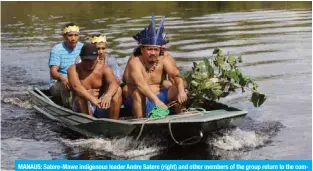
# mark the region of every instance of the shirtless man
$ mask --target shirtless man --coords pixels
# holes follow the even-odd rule
[[[119,66],[118,65],[115,57],[111,56],[107,56],[107,40],[105,35],[101,35],[97,34],[98,35],[92,35],[89,39],[89,43],[97,44],[96,45],[98,50],[98,54],[99,58],[98,61],[103,63],[111,67],[117,80],[118,84],[120,84],[122,79],[121,80],[121,75],[119,70]],[[77,63],[81,62],[80,56],[79,55],[76,59],[75,63]]]
[[[175,81],[171,78],[170,79],[166,73],[164,73],[162,74],[161,83],[161,89],[164,88],[168,89],[172,86]],[[160,56],[165,56],[170,59],[174,66],[177,67],[176,64],[176,62],[172,56],[166,51],[166,48],[163,44],[160,49]],[[128,62],[133,58],[143,55],[141,53],[141,46],[139,46],[134,49],[134,51],[133,56],[130,56],[128,60]],[[127,94],[128,88],[127,84],[122,87],[122,96],[124,100],[126,100],[128,96]],[[127,65],[126,66],[123,75],[123,82],[126,83],[129,77],[129,73]]]
[[[187,101],[187,96],[184,90],[184,82],[179,76],[179,71],[169,56],[160,56],[160,46],[166,44],[166,40],[162,34],[164,30],[164,18],[162,19],[157,32],[155,31],[154,16],[152,16],[151,23],[148,28],[145,28],[144,30],[133,36],[133,38],[141,44],[141,55],[136,57],[130,58],[126,67],[128,70],[128,76],[125,80],[128,87],[126,92],[127,98],[124,103],[125,107],[129,110],[131,110],[134,116],[138,118],[149,117],[148,115],[152,110],[155,105],[165,108],[167,108],[166,104],[176,100],[181,104]],[[161,88],[161,78],[164,71],[175,83],[169,89]],[[176,108],[176,113],[180,112],[181,108]]]
[[[162,45],[160,49],[160,56],[168,56],[171,60],[175,66],[176,68],[176,62],[172,56],[166,51],[168,49],[164,46],[166,45]],[[167,89],[171,87],[173,84],[172,85],[173,80],[169,80],[168,76],[166,75],[162,75],[162,86]],[[141,46],[139,46],[134,49],[133,56],[130,56],[128,61],[130,61],[132,58],[137,57],[142,55],[141,52]],[[128,69],[126,66],[125,68],[122,79],[123,79],[123,83],[124,81],[125,83],[128,78],[128,73],[129,75]],[[127,91],[127,85],[123,87],[123,93]]]
[[[118,119],[120,110],[121,102],[121,90],[118,91],[118,84],[111,68],[104,64],[98,62],[98,50],[95,44],[88,43],[83,46],[80,54],[82,61],[81,63],[71,65],[68,70],[68,76],[70,84],[76,95],[73,106],[73,110],[77,112],[85,113],[96,117],[101,118],[105,117],[113,119]],[[93,90],[91,94],[89,90]]]

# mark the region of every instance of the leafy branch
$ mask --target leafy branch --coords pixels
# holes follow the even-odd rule
[[[192,71],[188,71],[186,78],[188,92],[191,102],[191,106],[195,107],[201,105],[203,101],[203,99],[215,101],[220,98],[228,96],[231,92],[236,92],[237,89],[241,89],[243,94],[246,90],[252,91],[251,101],[255,107],[259,107],[264,103],[266,99],[265,95],[257,91],[258,84],[253,81],[248,77],[244,75],[237,66],[238,63],[242,63],[242,57],[240,56],[236,58],[228,54],[226,56],[220,48],[214,49],[212,59],[206,57],[198,63],[194,62],[193,63]]]

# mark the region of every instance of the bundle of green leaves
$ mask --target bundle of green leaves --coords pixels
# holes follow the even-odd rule
[[[198,63],[194,62],[193,64],[192,71],[187,72],[186,79],[188,94],[192,107],[201,107],[204,100],[216,101],[220,98],[228,96],[231,92],[236,92],[237,89],[241,89],[242,93],[248,90],[252,91],[251,101],[255,107],[259,107],[264,103],[266,99],[265,95],[257,91],[258,84],[253,81],[248,77],[244,75],[237,66],[238,63],[242,63],[242,58],[240,56],[236,58],[228,54],[223,54],[222,49],[216,48],[213,52],[212,58],[205,57],[203,60]]]

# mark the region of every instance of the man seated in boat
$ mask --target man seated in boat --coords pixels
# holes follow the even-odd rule
[[[89,39],[89,43],[97,44],[96,45],[96,46],[98,50],[98,54],[99,58],[98,61],[103,63],[111,67],[117,80],[118,84],[121,84],[122,81],[121,76],[119,69],[119,67],[115,58],[116,57],[108,56],[106,52],[107,41],[106,36],[98,34],[99,35],[92,35]],[[75,63],[80,63],[81,61],[81,59],[79,55],[76,59]]]
[[[72,94],[71,94],[69,82],[67,76],[67,71],[70,65],[74,64],[76,58],[79,54],[84,43],[78,42],[79,36],[79,28],[75,23],[70,23],[65,25],[63,29],[62,34],[64,41],[55,45],[52,49],[50,53],[49,61],[50,75],[50,89],[52,96],[61,98],[62,103],[64,107],[71,108],[72,98]]]
[[[178,101],[178,103],[182,104],[187,101],[187,96],[184,90],[184,82],[179,76],[179,71],[169,56],[160,56],[161,46],[167,43],[167,40],[163,33],[164,29],[164,19],[163,17],[156,33],[155,29],[154,16],[152,16],[151,23],[148,28],[145,29],[132,37],[140,43],[141,56],[130,58],[126,67],[128,76],[125,80],[126,81],[127,89],[126,93],[127,97],[124,103],[125,107],[132,112],[134,116],[138,118],[149,117],[149,114],[153,109],[156,106],[167,108],[167,104],[173,101]],[[173,81],[173,85],[169,89],[160,87],[163,73],[166,73]],[[180,113],[182,109],[182,105],[177,105],[175,112]]]
[[[98,60],[99,59],[97,46],[95,44],[85,43],[81,51],[80,56],[82,61],[80,63],[71,65],[68,71],[68,76],[70,84],[75,93],[75,97],[73,107],[74,111],[88,114],[98,118],[105,118],[118,119],[121,105],[122,101],[121,94],[121,90],[119,86],[111,68]],[[93,90],[92,93],[88,90]]]
[[[167,88],[167,89],[171,87],[172,86],[174,81],[170,78],[168,76],[166,73],[163,73],[161,82],[162,88]],[[160,48],[160,56],[166,56],[171,59],[176,68],[176,62],[173,58],[167,51],[167,47],[164,45],[163,44]],[[128,60],[129,61],[131,59],[135,57],[141,56],[141,45],[140,45],[134,49],[133,56],[130,56]],[[123,74],[123,82],[127,82],[126,81],[128,78],[128,73],[129,75],[128,68],[126,67]],[[123,96],[126,100],[127,96],[127,90],[128,86],[126,85],[122,88]]]

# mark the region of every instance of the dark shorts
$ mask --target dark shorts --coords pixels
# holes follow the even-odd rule
[[[152,111],[155,106],[155,104],[151,99],[147,98],[146,107],[144,115],[145,118],[149,117],[148,113],[149,114]],[[157,96],[163,103],[167,105],[168,103],[168,89],[162,89],[158,95]],[[124,101],[124,105],[127,110],[131,112],[132,110],[132,100],[131,96],[128,96],[126,100]]]
[[[99,108],[93,105],[88,101],[89,108],[90,108],[92,112],[94,117],[99,118],[108,118],[108,110],[106,109]],[[76,112],[78,112],[78,109],[75,103],[74,102],[72,110]]]

